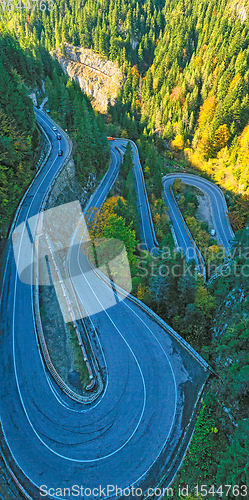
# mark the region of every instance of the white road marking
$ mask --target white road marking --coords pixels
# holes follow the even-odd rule
[[[174,408],[174,414],[172,418],[172,422],[169,431],[161,448],[157,456],[148,469],[138,478],[132,484],[136,483],[144,477],[154,464],[162,452],[164,448],[171,433],[173,425],[175,420],[177,405],[177,386],[174,371],[166,352],[162,345],[156,336],[153,332],[132,308],[128,305],[126,301],[121,301],[138,319],[150,333],[154,338],[160,347],[164,354],[166,358],[169,365],[171,371],[174,384],[175,393]],[[118,328],[113,321],[110,316],[104,308],[96,295],[85,275],[84,271],[83,271],[80,263],[79,254],[79,248],[77,258],[78,264],[82,272],[82,274],[92,291],[97,300],[101,305],[103,310],[114,327],[122,337],[125,340],[123,336]],[[79,299],[84,306],[80,293],[78,292]],[[109,288],[108,284],[101,280],[102,283],[108,288]],[[126,342],[129,347],[130,347],[127,341]]]

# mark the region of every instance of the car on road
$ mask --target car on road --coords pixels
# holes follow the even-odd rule
[[[112,137],[107,137],[108,140],[113,141],[115,139]]]
[[[57,130],[55,126],[53,126],[52,129],[54,131],[56,131]]]
[[[58,151],[58,156],[62,156],[63,155],[63,151],[61,150]]]
[[[215,229],[211,229],[210,233],[212,237],[213,236],[216,234],[216,230]]]
[[[61,135],[59,134],[57,134],[57,139],[60,140],[61,140]]]

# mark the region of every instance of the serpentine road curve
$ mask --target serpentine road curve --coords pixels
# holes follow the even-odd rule
[[[188,232],[186,230],[186,226],[176,207],[176,203],[175,199],[172,195],[171,187],[175,179],[178,178],[185,183],[197,187],[209,197],[214,228],[217,235],[226,252],[228,254],[231,246],[231,240],[235,237],[227,214],[228,210],[224,195],[220,188],[218,186],[202,177],[196,175],[185,173],[172,173],[163,177],[164,195],[165,202],[169,208],[169,214],[179,247],[183,250],[185,254],[189,259],[194,258],[198,263],[196,248],[194,248]]]
[[[71,499],[76,489],[82,487],[91,489],[90,498],[112,497],[116,498],[125,497],[123,490],[127,488],[141,488],[136,497],[146,496],[149,487],[155,487],[163,482],[165,486],[169,485],[180,464],[193,432],[195,410],[211,371],[203,359],[165,323],[136,299],[128,296],[124,299],[121,292],[117,291],[117,304],[107,309],[103,304],[105,297],[110,291],[110,287],[94,273],[88,274],[89,265],[80,245],[71,248],[69,267],[80,302],[85,306],[86,294],[89,302],[97,301],[100,307],[99,312],[91,315],[90,319],[103,354],[100,363],[100,370],[103,375],[104,391],[93,404],[84,405],[72,400],[61,391],[48,372],[41,354],[37,336],[33,302],[33,287],[19,280],[12,247],[10,242],[1,298],[0,406],[2,447],[6,463],[12,470],[18,484],[27,497],[36,500],[43,498],[56,498]],[[52,129],[53,123],[42,111],[36,111],[37,121],[44,129],[52,145],[52,150],[46,163],[36,177],[18,209],[12,229],[23,222],[27,225],[28,219],[39,212],[47,192],[71,151],[70,139],[61,131],[60,146]],[[110,170],[91,200],[92,205],[103,202],[110,187],[115,180],[120,162],[120,157],[113,142]],[[146,195],[140,200],[145,214]],[[64,158],[58,157],[58,149],[64,149]],[[141,172],[136,181],[142,185]],[[79,494],[78,498],[86,498],[87,494]],[[155,241],[151,234],[151,244]]]

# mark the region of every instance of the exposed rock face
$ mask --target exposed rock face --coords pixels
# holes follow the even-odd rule
[[[231,12],[236,15],[236,17],[240,19],[241,23],[243,23],[247,18],[249,10],[249,4],[248,0],[232,0],[230,3],[230,5],[228,4]]]
[[[238,3],[236,6],[236,11],[237,15],[240,19],[242,23],[246,20],[248,12],[248,8],[246,11],[246,8],[244,4],[242,3]]]
[[[108,95],[110,96],[111,103],[114,104],[116,99],[118,89],[122,86],[124,79],[123,75],[119,67],[114,63],[99,56],[89,49],[78,47],[65,43],[65,55],[62,55],[59,48],[55,49],[52,53],[53,58],[57,58],[64,72],[68,74],[70,78],[79,83],[81,89],[95,100],[98,108],[102,111],[107,111]]]

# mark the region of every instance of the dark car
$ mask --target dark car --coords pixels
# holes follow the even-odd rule
[[[59,134],[57,134],[57,139],[60,140],[61,140],[61,135]]]
[[[58,156],[62,156],[63,155],[63,151],[61,150],[58,151]]]

